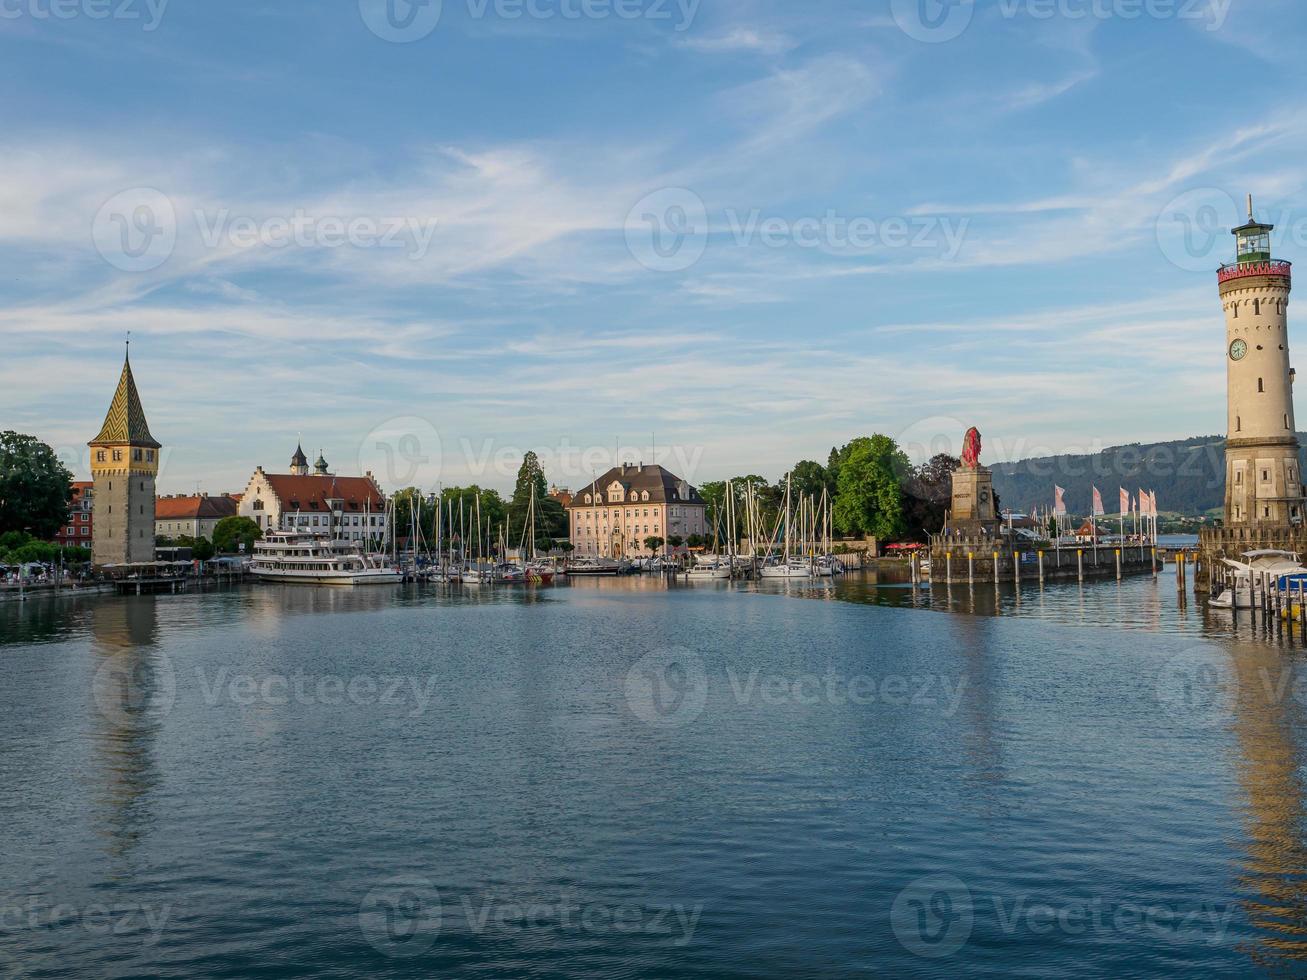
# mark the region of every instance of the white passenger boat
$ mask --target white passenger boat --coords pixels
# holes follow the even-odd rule
[[[263,580],[300,584],[343,585],[393,584],[402,581],[402,574],[377,557],[365,554],[350,542],[298,531],[271,531],[262,540],[255,542],[250,574]]]
[[[1223,560],[1224,564],[1233,570],[1229,585],[1208,603],[1214,608],[1254,608],[1254,595],[1260,595],[1267,590],[1275,591],[1282,578],[1307,575],[1307,568],[1300,563],[1298,553],[1272,549],[1264,549],[1242,553],[1243,561],[1227,558]]]

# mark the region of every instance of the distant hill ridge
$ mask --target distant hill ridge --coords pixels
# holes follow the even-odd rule
[[[1065,488],[1068,511],[1075,516],[1089,513],[1093,485],[1100,489],[1107,514],[1119,512],[1119,486],[1128,490],[1133,497],[1140,489],[1156,491],[1160,511],[1199,514],[1224,505],[1224,436],[1211,435],[1149,444],[1131,444],[1104,449],[1100,453],[1032,458],[1004,464],[993,464],[994,485],[1003,506],[1023,511],[1034,505],[1052,506],[1055,484]],[[1299,432],[1300,443],[1307,447],[1307,434]]]

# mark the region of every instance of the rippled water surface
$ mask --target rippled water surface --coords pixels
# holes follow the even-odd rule
[[[247,588],[179,596],[63,599],[0,604],[0,975],[417,976],[1130,976],[1307,973],[1307,845],[1304,834],[1307,679],[1298,637],[1180,600],[1170,568],[1157,578],[1079,585],[914,589],[855,578],[809,586],[712,584],[672,587],[648,578],[583,582],[540,590]]]

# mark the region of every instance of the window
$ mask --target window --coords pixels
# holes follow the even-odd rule
[[[1264,393],[1264,382],[1262,378],[1258,378],[1258,393]]]
[[[155,458],[155,451],[151,449],[146,451],[146,459],[150,462],[154,462]]]
[[[1236,431],[1241,431],[1241,418],[1236,415]]]
[[[112,457],[114,462],[120,462],[122,459],[122,451],[118,449],[114,449],[112,452]]]
[[[1235,484],[1240,486],[1243,482],[1242,479],[1243,473],[1242,469],[1235,472]]]
[[[133,461],[138,462],[142,460],[142,450],[138,448],[133,450]]]
[[[256,498],[251,508],[256,511],[262,511],[264,508],[264,502],[260,499]]]
[[[1269,479],[1269,472],[1263,468],[1261,478],[1263,482],[1267,482]]]
[[[105,450],[96,450],[96,461],[102,463],[105,461]]]

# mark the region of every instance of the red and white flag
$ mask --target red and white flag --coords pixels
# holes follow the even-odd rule
[[[1067,513],[1064,497],[1065,489],[1055,485],[1055,506],[1054,510],[1056,515],[1064,517]]]
[[[1105,514],[1103,502],[1100,492],[1097,487],[1093,487],[1093,516],[1101,516]]]
[[[1130,511],[1130,496],[1124,488],[1120,488],[1120,516],[1123,518],[1129,515]]]

